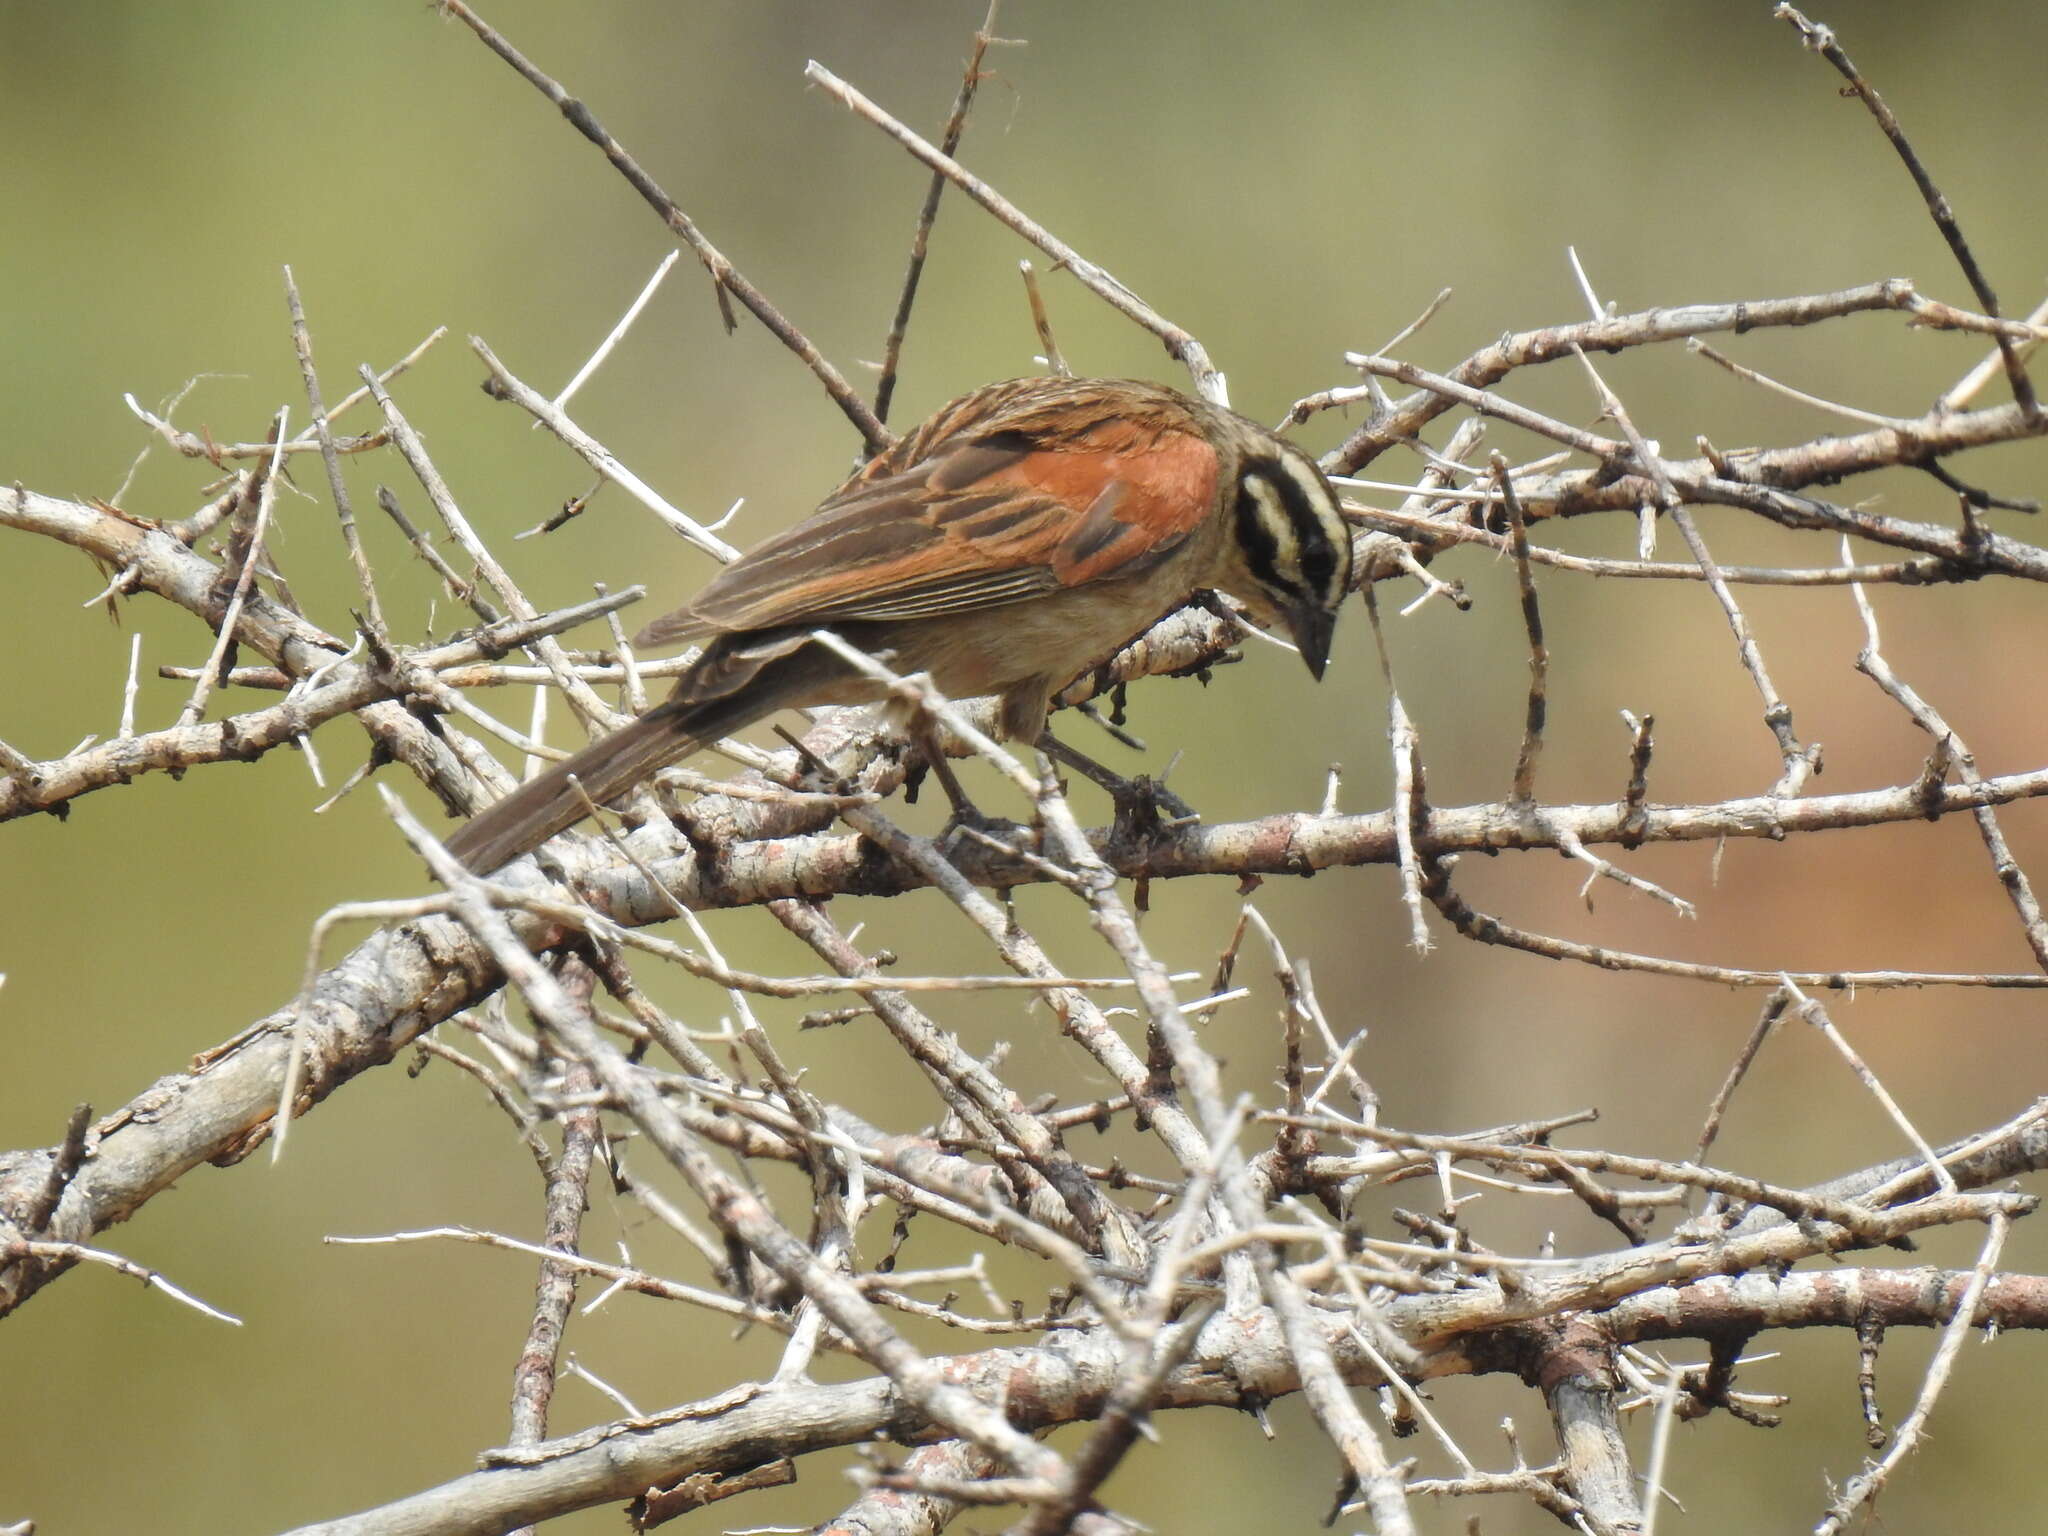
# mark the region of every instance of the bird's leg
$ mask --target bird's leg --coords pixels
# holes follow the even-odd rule
[[[781,724],[774,724],[771,730],[797,753],[798,762],[796,782],[799,787],[812,786],[827,794],[847,795],[853,792],[854,785],[842,775],[837,773],[800,738]]]
[[[1148,832],[1159,828],[1199,823],[1199,813],[1166,787],[1163,780],[1144,775],[1129,780],[1053,736],[1048,726],[1038,739],[1038,744],[1051,758],[1104,788],[1112,797],[1119,822],[1135,832]]]
[[[931,714],[920,711],[910,724],[910,737],[921,760],[919,767],[937,779],[951,806],[955,820],[977,822],[986,819],[969,798],[951,767],[944,750],[943,729]]]
[[[934,716],[922,711],[909,722],[908,733],[920,760],[916,772],[928,771],[937,779],[949,802],[951,812],[946,829],[941,835],[942,842],[966,830],[999,847],[1008,847],[1018,830],[1017,823],[984,812],[970,799],[951,766],[944,749],[943,728]]]

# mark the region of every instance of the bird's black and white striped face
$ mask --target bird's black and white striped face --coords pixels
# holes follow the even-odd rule
[[[1273,438],[1242,454],[1231,512],[1236,561],[1254,590],[1233,593],[1284,620],[1310,670],[1320,680],[1327,662],[1336,614],[1351,584],[1351,540],[1336,494],[1312,459],[1283,440]]]

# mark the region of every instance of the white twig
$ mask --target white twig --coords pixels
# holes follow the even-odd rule
[[[1656,1397],[1656,1406],[1643,1506],[1642,1536],[1654,1536],[1660,1511],[1665,1500],[1664,1485],[1672,1425],[1676,1420],[1676,1406],[1683,1374],[1677,1367],[1665,1365],[1665,1382]]]
[[[159,1290],[172,1299],[216,1320],[241,1327],[241,1319],[211,1306],[174,1284],[160,1272],[113,1253],[72,1242],[29,1241],[13,1246],[15,1251],[40,1261],[57,1264],[83,1262],[99,1264],[141,1281],[149,1288]]]
[[[531,414],[591,466],[655,514],[670,529],[723,563],[736,559],[739,551],[705,526],[688,517],[637,476],[600,443],[577,425],[559,405],[543,396],[512,374],[480,338],[471,336],[470,343],[507,397]]]
[[[1883,1459],[1849,1482],[1815,1528],[1815,1536],[1837,1536],[1857,1510],[1875,1497],[1898,1464],[1918,1445],[1935,1402],[1945,1386],[1956,1357],[1974,1322],[1976,1310],[1998,1261],[2012,1219],[2002,1212],[1991,1216],[1984,1246],[1930,1363],[1918,1397],[1907,1418],[1901,1422]]]
[[[128,739],[134,736],[134,717],[139,685],[139,661],[142,643],[142,633],[138,630],[131,638],[131,647],[118,735],[118,739]]]
[[[565,408],[570,400],[602,364],[636,321],[682,253],[678,247],[667,254],[621,318],[584,364],[554,398],[552,403],[559,409]],[[536,430],[544,423],[537,419],[531,426]]]
[[[1947,1194],[1957,1194],[1958,1185],[1938,1154],[1919,1132],[1860,1055],[1841,1033],[1818,1002],[1807,997],[1789,975],[1781,975],[1781,983],[1795,999],[1799,1015],[1818,1028],[1843,1058],[1928,1165],[1942,1191]]]
[[[1036,246],[1114,308],[1161,339],[1189,372],[1197,393],[1214,404],[1228,405],[1227,383],[1194,336],[1159,314],[1117,279],[1040,226],[991,187],[814,60],[807,64],[804,77],[829,93],[854,112],[882,129],[921,162],[945,177],[1011,229]]]

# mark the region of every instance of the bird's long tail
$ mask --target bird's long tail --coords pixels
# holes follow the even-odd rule
[[[487,874],[559,833],[587,815],[590,803],[603,805],[666,765],[769,711],[740,707],[728,698],[705,705],[664,704],[546,770],[482,811],[446,841],[447,850],[471,872]]]

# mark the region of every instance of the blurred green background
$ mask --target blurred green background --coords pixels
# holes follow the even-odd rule
[[[1382,344],[1446,284],[1456,299],[1403,353],[1440,369],[1505,330],[1583,317],[1566,245],[1621,308],[1821,291],[1898,274],[1959,303],[1970,297],[1891,150],[1764,3],[1011,4],[963,156],[1016,202],[1201,337],[1254,417],[1348,378],[1340,352]],[[0,3],[0,478],[54,494],[111,495],[148,439],[119,397],[157,404],[203,373],[176,418],[225,440],[258,438],[279,403],[305,419],[278,273],[295,266],[329,400],[443,323],[452,334],[396,391],[467,511],[541,603],[641,580],[667,606],[708,572],[615,491],[547,543],[510,541],[590,482],[563,449],[478,392],[470,333],[545,390],[567,380],[670,245],[656,219],[583,140],[462,28],[412,0],[48,4]],[[73,1530],[262,1531],[362,1507],[459,1474],[504,1432],[506,1390],[531,1297],[528,1261],[469,1248],[329,1249],[321,1237],[457,1222],[534,1235],[533,1166],[471,1084],[440,1068],[363,1079],[298,1127],[285,1163],[196,1172],[105,1241],[247,1320],[231,1331],[100,1271],[69,1276],[0,1328],[0,1517]],[[332,903],[418,892],[423,877],[366,792],[325,813],[302,759],[281,751],[257,764],[154,777],[0,829],[0,1146],[50,1143],[77,1101],[109,1109],[290,997],[312,921]],[[491,0],[484,14],[593,108],[733,260],[860,384],[881,348],[925,176],[879,135],[801,84],[811,56],[935,134],[982,4]],[[1581,1144],[1683,1156],[1761,996],[1580,971],[1441,939],[1427,960],[1409,953],[1393,874],[1372,868],[1266,885],[1256,899],[1314,971],[1338,1029],[1372,1029],[1362,1060],[1394,1125],[1449,1130],[1598,1105]],[[1467,897],[1516,924],[1616,946],[1754,966],[2027,969],[2026,947],[1966,821],[1772,845],[1657,849],[1629,864],[1701,903],[1698,923],[1610,887],[1588,915],[1574,868],[1545,857],[1466,862]],[[676,504],[707,519],[748,498],[730,537],[748,544],[801,514],[847,470],[855,440],[808,375],[751,321],[730,338],[688,258],[574,413]],[[1625,780],[1624,707],[1658,717],[1654,796],[1677,801],[1762,792],[1777,756],[1706,591],[1544,575],[1554,681],[1544,797],[1612,800]],[[2048,281],[2041,202],[2048,11],[2031,4],[1838,4],[1821,11],[1905,119],[2014,312]],[[1316,804],[1337,760],[1349,809],[1387,803],[1384,695],[1359,614],[1322,689],[1263,646],[1214,680],[1135,689],[1132,724],[1211,821]],[[116,726],[131,633],[145,666],[202,661],[211,637],[159,602],[81,610],[103,578],[75,553],[12,535],[0,542],[0,738],[44,758]],[[1861,1462],[1850,1338],[1786,1338],[1740,1384],[1795,1395],[1773,1436],[1716,1418],[1678,1434],[1669,1527],[1793,1529]],[[1389,622],[1438,805],[1498,798],[1508,785],[1526,672],[1510,569],[1472,552],[1443,562],[1479,599]],[[2041,593],[1994,585],[1877,592],[1889,659],[1962,730],[1987,773],[2048,764]],[[1951,992],[1830,999],[1830,1009],[1932,1138],[2001,1120],[2048,1083],[2038,996]],[[1170,1415],[1109,1490],[1117,1506],[1166,1530],[1307,1527],[1326,1510],[1336,1463],[1296,1403],[1276,1405],[1277,1444],[1234,1414]],[[1926,1450],[1882,1503],[1889,1529],[2027,1529],[2048,1507],[2034,1464],[2039,1338],[1970,1348]],[[1744,599],[1803,738],[1826,744],[1825,793],[1912,779],[1924,744],[1851,665],[1862,637],[1847,593],[1749,589]],[[1014,237],[949,197],[906,354],[897,424],[980,382],[1033,369]],[[1797,1031],[1774,1043],[1731,1114],[1720,1158],[1783,1182],[1821,1177],[1904,1150],[1836,1057]],[[1977,342],[1865,318],[1720,344],[1810,390],[1910,416],[1982,355]],[[579,1359],[651,1410],[772,1369],[778,1342],[628,1297],[571,1331]],[[1669,444],[1779,442],[1845,429],[1674,351],[1602,363],[1645,431]],[[794,1061],[893,1128],[937,1113],[864,1026],[796,1037],[798,1005],[765,1007]],[[309,613],[341,632],[353,601],[319,470],[303,459],[274,546]],[[380,479],[425,514],[403,466],[385,455],[349,468],[394,627],[414,635],[460,622],[369,502]],[[1019,1085],[1078,1098],[1102,1085],[1036,1012],[1008,1003],[935,1010],[980,1051],[1008,1040]],[[1157,345],[1057,276],[1047,290],[1062,349],[1082,372],[1174,378]],[[936,897],[835,907],[921,971],[988,962]],[[1217,882],[1154,888],[1149,938],[1175,965],[1207,971],[1239,903]],[[1539,1401],[1514,1382],[1444,1383],[1436,1401],[1482,1464],[1506,1464],[1494,1424],[1514,1413],[1532,1459],[1550,1454]],[[791,1490],[689,1517],[681,1531],[823,1520],[848,1497],[825,1456]],[[1265,1092],[1277,1059],[1266,994],[1209,1026],[1239,1086]],[[1609,1239],[1556,1206],[1471,1212],[1489,1242],[1590,1250]],[[599,1194],[590,1245],[698,1281],[695,1259]],[[184,516],[213,471],[156,449],[122,503],[140,516]],[[1719,558],[1829,563],[1832,542],[1775,535],[1724,513],[1702,519]],[[814,969],[762,913],[710,919],[736,963]],[[1100,965],[1064,898],[1030,890],[1018,906],[1079,970]],[[2035,444],[1957,466],[2006,494],[2042,495],[2048,458]],[[1952,521],[1953,499],[1924,477],[1848,486],[1895,514]],[[1594,414],[1581,374],[1557,367],[1507,389],[1578,422]],[[1895,1335],[1882,1373],[1889,1412],[1908,1406],[1927,1341]],[[2048,818],[2026,805],[2004,814],[2018,856],[2048,870]],[[1554,536],[1572,549],[1629,555],[1634,524],[1590,522]],[[612,1406],[574,1381],[556,1397],[558,1431],[610,1416]],[[331,783],[361,760],[361,734],[340,721],[319,737]],[[144,681],[141,728],[172,720],[186,685]],[[671,985],[668,1005],[712,1028],[725,999]],[[1504,1504],[1483,1511],[1488,1532],[1551,1529],[1547,1518]],[[1969,1262],[1973,1231],[1927,1243],[1933,1262]],[[2023,1229],[2008,1262],[2039,1270],[2044,1246]],[[1461,1530],[1470,1509],[1424,1509],[1426,1529]],[[1323,449],[1345,424],[1320,417],[1300,436]],[[599,1510],[560,1528],[616,1529]]]

